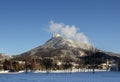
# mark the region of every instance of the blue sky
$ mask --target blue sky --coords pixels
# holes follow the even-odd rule
[[[63,23],[67,25],[74,25],[80,29],[80,31],[84,33],[88,38],[91,43],[96,47],[103,50],[108,51],[119,53],[120,53],[120,48],[119,44],[120,40],[119,35],[120,37],[120,1],[118,0],[0,0],[0,52],[2,53],[6,53],[10,55],[14,55],[22,53],[43,44],[53,35],[45,30],[49,28],[49,23],[52,19],[55,22],[60,23],[58,22]]]

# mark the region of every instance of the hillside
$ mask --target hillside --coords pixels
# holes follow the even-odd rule
[[[68,55],[73,57],[77,56],[80,57],[78,56],[83,56],[87,55],[86,52],[89,51],[92,46],[84,43],[82,43],[68,39],[65,38],[60,36],[55,36],[53,37],[44,44],[45,45],[39,46],[31,50],[21,54],[19,55],[22,55],[26,56],[24,55],[29,56],[44,56],[49,55],[47,56],[53,55],[62,56],[66,56]]]
[[[9,56],[4,53],[0,53],[0,61],[7,59],[11,58],[9,57],[11,56]]]

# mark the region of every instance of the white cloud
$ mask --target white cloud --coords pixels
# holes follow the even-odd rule
[[[78,31],[80,30],[74,25],[69,26],[71,25],[66,25],[63,23],[55,23],[54,21],[50,21],[49,25],[50,29],[49,27],[50,32],[54,33],[58,33],[63,36],[67,38],[72,39],[78,41],[82,43],[88,43],[89,45],[89,43],[87,36],[83,33]]]

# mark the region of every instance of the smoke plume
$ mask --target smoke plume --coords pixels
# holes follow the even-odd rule
[[[50,21],[49,26],[49,28],[50,32],[55,33],[61,34],[60,35],[65,37],[71,39],[78,41],[82,43],[86,43],[89,44],[89,42],[87,37],[83,32],[79,32],[81,31],[74,25],[66,25],[63,23],[55,23],[54,21]]]

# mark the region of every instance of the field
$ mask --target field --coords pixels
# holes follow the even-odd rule
[[[52,73],[48,74],[42,73],[28,73],[26,74],[27,73],[13,74],[0,74],[0,82],[119,82],[120,80],[120,73],[118,72],[96,72],[95,74],[88,72],[81,72],[77,73],[71,73],[73,74],[67,73]]]

